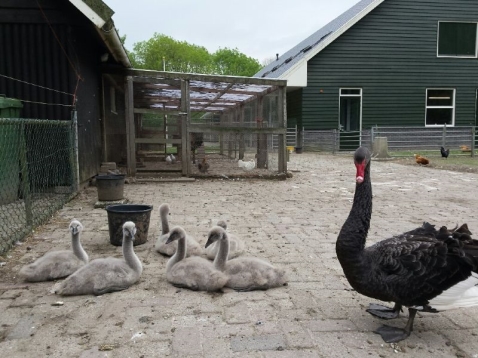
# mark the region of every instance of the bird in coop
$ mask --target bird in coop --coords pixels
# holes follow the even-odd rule
[[[425,157],[421,156],[417,154],[414,154],[416,163],[422,165],[428,165],[430,160]]]
[[[443,147],[441,147],[441,156],[445,158],[448,158],[449,154],[449,149],[444,150],[446,149]]]
[[[166,158],[166,162],[169,164],[174,164],[176,161],[176,157],[172,154],[168,155]]]
[[[244,170],[246,171],[250,171],[254,169],[256,165],[254,159],[252,159],[249,161],[238,160],[238,166]]]
[[[471,150],[470,146],[466,145],[460,145],[460,148],[462,152],[471,152]]]
[[[201,162],[198,163],[198,168],[201,173],[207,173],[208,170],[210,165],[209,164],[206,160],[206,157],[204,157]]]

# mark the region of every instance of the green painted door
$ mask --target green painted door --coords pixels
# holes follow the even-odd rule
[[[340,110],[339,108],[340,115],[340,151],[353,151],[360,146],[361,122],[361,115],[362,89],[340,89]]]

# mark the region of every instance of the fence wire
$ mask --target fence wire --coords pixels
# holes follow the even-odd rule
[[[0,118],[0,255],[9,250],[16,241],[20,240],[30,233],[32,229],[46,221],[51,215],[65,204],[76,190],[77,174],[76,169],[77,165],[74,144],[74,134],[71,121],[54,121],[23,119],[6,119]]]

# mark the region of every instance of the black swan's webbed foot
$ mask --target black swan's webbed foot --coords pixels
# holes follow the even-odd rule
[[[410,334],[411,333],[401,328],[394,327],[385,325],[383,325],[373,332],[379,334],[380,334],[383,340],[387,343],[393,343],[401,341],[407,338]]]
[[[395,343],[403,340],[407,338],[413,330],[413,324],[414,320],[417,310],[409,308],[409,319],[404,329],[389,326],[385,325],[381,327],[374,331],[374,333],[380,334],[383,340],[387,343]]]
[[[378,304],[371,303],[366,311],[374,316],[375,316],[382,319],[394,319],[398,317],[400,313],[402,306],[399,304],[397,302],[393,308],[391,308]]]

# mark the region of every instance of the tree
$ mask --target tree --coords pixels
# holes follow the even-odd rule
[[[261,67],[258,61],[243,54],[236,49],[221,48],[213,54],[209,53],[205,47],[194,45],[184,41],[178,41],[166,35],[155,33],[151,39],[133,44],[133,51],[129,52],[130,57],[133,67],[140,68],[158,70],[163,71],[163,65],[166,71],[190,73],[216,74],[227,75],[251,76],[260,70]]]
[[[213,68],[216,74],[225,75],[252,76],[260,70],[261,66],[257,60],[247,56],[236,49],[223,48],[216,51],[212,56],[214,66]]]
[[[167,71],[180,72],[194,72],[201,73],[209,70],[211,66],[210,55],[206,48],[194,45],[184,42],[177,41],[170,37],[165,35],[155,33],[152,38],[146,41],[139,42],[134,44],[133,49],[130,55],[133,66],[137,68],[141,68],[159,70],[163,70],[163,57],[165,62],[164,66]]]

